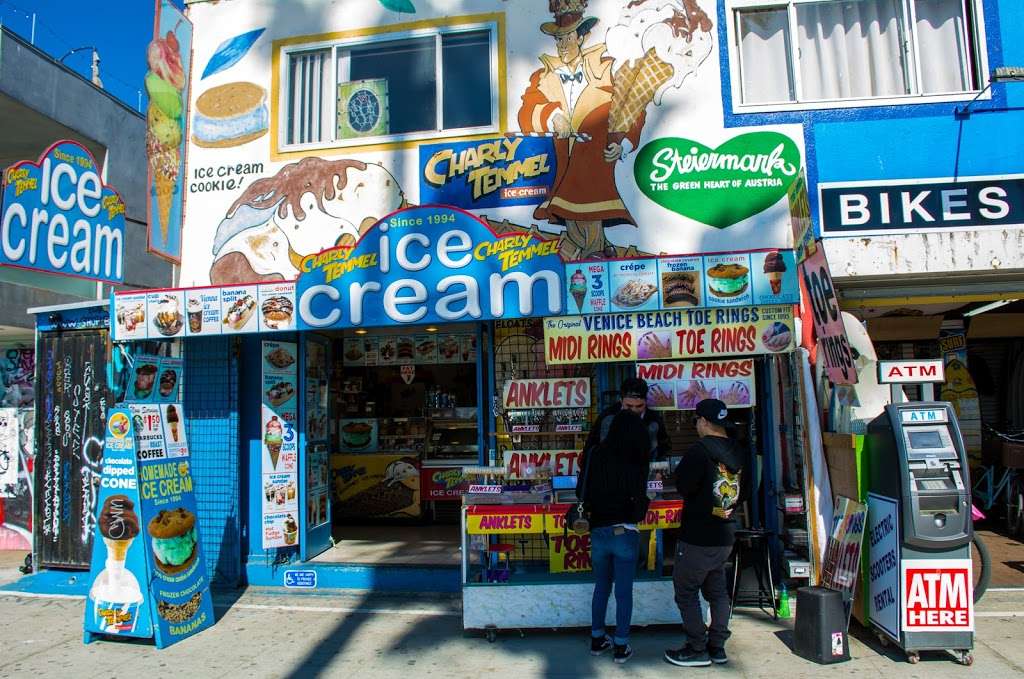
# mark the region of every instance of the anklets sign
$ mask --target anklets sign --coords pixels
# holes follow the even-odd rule
[[[462,210],[440,206],[401,209],[381,220],[366,233],[354,247],[336,247],[302,259],[296,292],[299,330],[488,320],[559,314],[563,308],[562,285],[562,261],[558,253],[558,240],[544,240],[527,231],[497,234],[485,222]]]
[[[10,167],[3,174],[3,215],[0,224],[0,264],[115,283],[123,282],[123,254],[125,239],[125,203],[114,189],[103,184],[95,160],[87,149],[75,141],[57,141],[35,162],[24,160]]]

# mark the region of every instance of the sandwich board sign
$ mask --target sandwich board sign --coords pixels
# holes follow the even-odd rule
[[[180,402],[161,407],[142,405],[116,407],[110,411],[106,425],[103,462],[84,620],[84,643],[89,643],[105,636],[153,638],[157,647],[161,649],[213,625],[214,615],[209,580],[200,540],[195,498],[184,430],[185,420]]]

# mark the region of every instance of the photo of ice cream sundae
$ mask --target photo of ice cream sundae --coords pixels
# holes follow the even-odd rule
[[[292,514],[289,513],[284,520],[284,537],[286,545],[293,545],[297,543],[298,525]]]
[[[779,250],[768,253],[764,261],[763,271],[770,285],[772,294],[777,295],[781,293],[783,278],[784,274],[787,270],[786,264]]]
[[[123,332],[133,332],[137,326],[145,322],[145,309],[143,303],[130,302],[130,303],[117,304],[116,311],[116,317],[118,325]]]
[[[577,310],[581,312],[586,294],[586,278],[579,267],[573,274],[570,279],[569,292],[573,298],[577,306]]]
[[[126,567],[129,549],[140,531],[139,520],[132,500],[125,495],[117,494],[107,497],[101,508],[98,520],[98,527],[107,552],[104,568],[98,575],[90,588],[89,597],[92,601],[92,615],[100,630],[111,634],[131,632],[136,625],[138,610],[144,599],[137,579]]]
[[[135,400],[143,400],[148,398],[151,394],[155,385],[158,368],[156,364],[150,363],[145,363],[137,367],[135,375],[134,386]]]
[[[180,303],[178,297],[171,295],[164,295],[160,299],[156,306],[156,312],[153,319],[153,323],[160,334],[168,337],[176,335],[182,330],[184,322],[184,318],[181,312]]]

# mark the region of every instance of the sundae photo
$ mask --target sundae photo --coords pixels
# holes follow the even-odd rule
[[[578,311],[582,312],[583,305],[587,290],[586,287],[586,278],[581,269],[576,269],[570,280],[569,292],[576,303]]]
[[[772,251],[765,258],[763,267],[763,271],[771,287],[772,295],[778,295],[781,291],[783,278],[784,274],[787,270],[786,264],[780,252],[776,251]]]
[[[163,38],[157,37],[147,47],[147,62],[149,69],[145,77],[145,85],[149,98],[147,117],[146,146],[152,185],[158,208],[156,212],[163,243],[167,243],[174,194],[181,167],[181,157],[180,150],[184,128],[183,114],[184,110],[183,93],[186,83],[179,41],[173,31],[168,31]]]
[[[178,298],[172,295],[164,295],[160,300],[156,306],[157,310],[152,323],[163,336],[173,336],[179,333],[183,326],[184,318],[181,312],[180,305]]]
[[[133,332],[137,326],[145,322],[145,311],[143,303],[134,303],[118,304],[116,308],[116,317],[118,325],[126,332]]]
[[[284,536],[286,545],[294,545],[297,541],[298,525],[293,516],[289,513],[284,522]]]
[[[273,385],[266,393],[269,405],[276,407],[285,403],[293,397],[295,392],[294,386],[289,382],[282,381]]]
[[[274,296],[263,301],[261,308],[265,324],[268,328],[275,329],[281,329],[289,327],[292,319],[294,309],[292,301],[288,297],[282,296]]]
[[[283,441],[283,425],[275,414],[267,423],[265,427],[264,442],[270,455],[273,469],[276,469]]]
[[[156,364],[146,363],[137,368],[134,385],[135,398],[141,400],[147,399],[151,394],[155,385],[158,368]]]
[[[180,573],[189,568],[196,558],[197,537],[195,527],[195,515],[182,506],[171,510],[162,510],[149,522],[147,530],[150,536],[155,565],[158,571],[170,575]]]
[[[99,532],[108,551],[104,569],[98,575],[90,588],[89,597],[93,603],[92,614],[102,630],[112,633],[132,631],[136,624],[138,609],[144,599],[137,579],[125,566],[129,549],[140,531],[139,521],[132,500],[125,495],[117,494],[106,498],[99,513],[98,522]]]

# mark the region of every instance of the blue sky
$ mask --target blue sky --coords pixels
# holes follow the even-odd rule
[[[143,84],[146,68],[145,58],[146,48],[152,37],[155,1],[149,0],[119,0],[113,3],[90,0],[0,0],[0,19],[5,27],[28,40],[31,34],[32,14],[36,14],[35,46],[58,60],[73,47],[94,46],[100,53],[100,74],[105,89],[134,108],[138,108],[140,90],[145,101]],[[91,72],[91,50],[84,50],[67,57],[65,64],[88,78]]]

